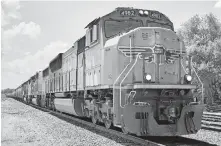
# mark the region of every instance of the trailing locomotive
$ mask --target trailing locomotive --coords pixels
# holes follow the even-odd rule
[[[191,84],[192,76],[191,60],[187,58],[186,49],[183,43],[174,31],[173,24],[167,16],[157,11],[136,9],[132,8],[116,8],[113,12],[94,20],[86,26],[86,35],[75,42],[73,46],[64,53],[60,53],[50,62],[48,67],[35,75],[16,89],[15,93],[17,97],[24,98],[26,102],[49,108],[81,117],[91,118],[94,125],[99,122],[104,123],[106,128],[113,126],[120,127],[124,133],[132,133],[141,136],[156,135],[154,136],[173,135],[179,135],[196,133],[201,127],[201,121],[204,105],[194,101],[192,93],[192,89],[196,89],[196,85]]]

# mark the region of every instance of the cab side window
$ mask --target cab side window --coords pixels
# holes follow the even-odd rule
[[[99,29],[98,24],[96,24],[91,26],[87,29],[86,36],[86,46],[89,46],[98,40],[98,27]]]

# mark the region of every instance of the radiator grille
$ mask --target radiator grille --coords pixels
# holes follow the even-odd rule
[[[135,119],[147,119],[148,117],[148,112],[139,112],[135,113]]]

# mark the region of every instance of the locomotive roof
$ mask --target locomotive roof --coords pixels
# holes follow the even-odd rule
[[[97,18],[90,22],[85,28],[92,26],[92,25],[97,23],[98,21],[99,23],[100,18],[101,17]]]
[[[43,68],[43,72],[49,68],[47,66],[44,70]]]
[[[28,82],[29,81],[24,81],[26,82],[23,82],[21,86],[22,86]]]
[[[63,53],[59,53],[58,55],[49,62],[49,64],[53,62],[55,60],[59,58]]]
[[[73,46],[72,46],[63,53],[63,56],[64,58],[70,54],[75,48],[74,44]]]
[[[98,21],[99,23],[99,20],[117,11],[122,10],[131,10],[140,11],[138,10],[149,11],[159,13],[163,15],[171,22],[169,18],[164,14],[158,11],[154,10],[141,9],[130,7],[117,7],[116,9],[109,13],[101,17],[95,19],[88,24],[85,28],[89,27],[97,23]]]
[[[34,74],[31,78],[32,81],[35,77],[35,76]]]

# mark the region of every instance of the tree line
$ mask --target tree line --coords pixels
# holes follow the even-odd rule
[[[196,15],[191,18],[181,26],[177,33],[181,39],[182,38],[186,46],[187,52],[192,58],[193,66],[200,78],[204,85],[204,103],[211,104],[217,102],[221,102],[221,23],[219,19],[215,16],[211,13],[202,16]],[[201,100],[200,96],[202,91],[199,81],[197,81],[196,75],[192,75],[194,76],[194,82],[198,84],[197,88],[195,92],[200,101]]]
[[[9,94],[13,92],[15,90],[13,89],[8,88],[6,89],[1,90],[1,93],[4,94]]]

